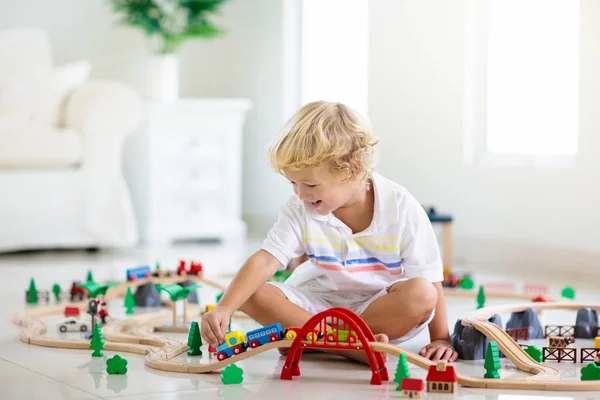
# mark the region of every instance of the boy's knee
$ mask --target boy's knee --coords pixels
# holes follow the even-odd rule
[[[420,317],[428,318],[436,307],[438,296],[437,291],[433,284],[425,279],[420,277],[415,277],[403,282],[402,286],[396,287],[398,292],[410,299],[411,305],[416,314]],[[396,285],[389,289],[392,291]]]

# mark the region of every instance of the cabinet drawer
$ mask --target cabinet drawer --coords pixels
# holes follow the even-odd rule
[[[178,195],[211,192],[219,192],[224,191],[227,177],[227,171],[225,171],[225,166],[214,162],[175,162],[171,161],[165,165],[159,166],[155,171],[153,180],[159,191],[164,191],[171,195],[176,194]]]
[[[219,193],[214,193],[206,191],[203,195],[192,195],[170,196],[168,203],[168,212],[164,213],[170,217],[165,221],[168,225],[186,229],[187,230],[197,224],[217,224],[223,220],[226,213],[226,208],[223,195]]]
[[[216,162],[222,160],[225,153],[226,147],[224,138],[217,135],[199,135],[191,132],[189,135],[175,135],[170,139],[163,138],[157,141],[155,145],[156,148],[155,153],[161,154],[161,157],[169,162],[186,161],[190,161],[195,159],[204,160],[211,160]]]
[[[196,124],[192,123],[182,124],[173,124],[162,122],[155,124],[152,129],[152,137],[154,153],[161,153],[170,158],[188,157],[219,158],[224,154],[227,149],[227,144],[231,136],[237,134],[236,131],[227,126],[222,120],[220,124],[206,123],[206,120]]]

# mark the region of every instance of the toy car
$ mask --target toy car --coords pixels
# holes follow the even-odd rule
[[[62,323],[58,325],[58,330],[63,333],[66,332],[73,332],[77,331],[86,332],[90,329],[89,323],[82,322],[77,320],[73,318],[69,318]]]
[[[290,341],[293,341],[296,337],[301,328],[297,327],[287,327],[283,332],[283,337]],[[306,337],[305,338],[306,341],[313,341],[314,334],[315,336],[316,334],[315,341],[323,338],[324,334],[324,333],[317,330],[313,330],[313,331],[307,333]]]

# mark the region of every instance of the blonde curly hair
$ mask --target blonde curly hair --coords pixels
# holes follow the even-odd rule
[[[288,121],[269,147],[268,158],[270,166],[277,172],[283,175],[283,169],[296,171],[314,167],[327,166],[332,172],[345,174],[344,180],[357,180],[365,189],[369,189],[369,177],[374,169],[375,161],[375,150],[378,140],[372,133],[369,122],[361,115],[342,104],[323,101],[309,103],[300,108],[292,118]]]

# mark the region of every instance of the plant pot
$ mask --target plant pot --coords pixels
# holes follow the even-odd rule
[[[148,61],[146,76],[146,97],[153,100],[164,101],[172,101],[177,99],[179,94],[179,65],[177,56],[172,54],[154,55]]]

